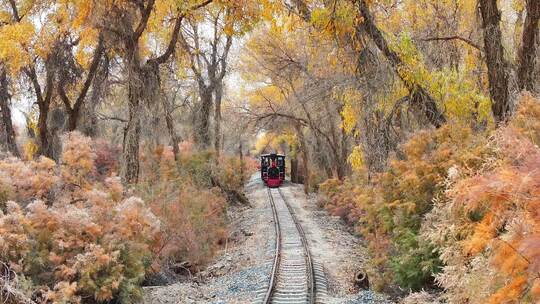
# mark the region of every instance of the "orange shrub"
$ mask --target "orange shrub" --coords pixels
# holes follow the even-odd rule
[[[219,191],[212,189],[201,189],[189,184],[179,184],[178,192],[168,199],[159,199],[160,195],[149,203],[153,211],[161,220],[163,232],[159,250],[156,254],[156,258],[160,261],[158,265],[170,261],[188,261],[197,268],[204,266],[214,254],[220,241],[226,237],[226,225],[224,216],[225,208],[225,200]]]
[[[205,265],[225,238],[227,233],[225,213],[227,204],[224,193],[217,187],[212,187],[216,181],[226,188],[240,191],[243,186],[240,174],[240,162],[238,158],[223,155],[217,165],[213,152],[195,152],[190,143],[182,143],[181,148],[181,155],[179,163],[175,163],[173,152],[170,147],[159,147],[152,153],[145,156],[142,166],[147,173],[143,175],[140,183],[137,187],[137,193],[147,201],[152,210],[161,220],[163,233],[159,249],[155,253],[154,270],[159,270],[160,265],[169,263],[188,261],[198,269]],[[249,175],[248,166],[246,167],[244,179]]]
[[[416,290],[433,285],[433,274],[439,271],[441,264],[436,249],[419,237],[420,230],[424,216],[433,208],[433,199],[444,194],[445,187],[443,183],[450,168],[454,166],[473,168],[481,166],[483,158],[487,157],[489,150],[485,145],[485,137],[481,134],[474,134],[469,127],[456,124],[449,124],[439,129],[418,132],[400,147],[400,157],[390,157],[388,168],[383,172],[375,175],[369,180],[366,172],[356,172],[354,176],[341,183],[331,180],[321,185],[321,190],[328,197],[326,207],[332,213],[340,216],[350,223],[356,225],[357,229],[366,239],[372,257],[371,261],[374,287],[381,289],[389,287],[393,281],[404,288]]]
[[[140,286],[144,278],[152,251],[160,233],[160,222],[140,198],[122,196],[123,190],[118,178],[109,178],[104,183],[94,182],[95,156],[89,139],[75,132],[66,136],[60,166],[46,158],[25,162],[15,159],[0,161],[0,174],[3,184],[10,187],[4,212],[0,212],[0,260],[7,263],[11,269],[28,280],[30,290],[42,298],[37,301],[49,301],[55,303],[68,303],[87,302],[91,299],[102,302],[116,298],[122,301],[128,301],[141,295]],[[24,202],[20,205],[12,200]]]
[[[498,160],[489,165],[493,168],[474,176],[457,181],[449,190],[453,205],[454,224],[462,225],[463,238],[459,240],[460,248],[454,248],[453,254],[463,254],[463,259],[459,265],[465,266],[467,262],[479,257],[485,257],[493,274],[491,278],[484,278],[482,291],[485,295],[476,303],[508,303],[512,302],[535,303],[540,300],[540,295],[538,291],[540,266],[540,173],[540,149],[529,140],[511,128],[499,132],[494,144],[500,154]],[[442,276],[441,283],[448,288],[449,297],[461,291],[455,290]],[[467,271],[464,276],[475,276],[473,271]],[[449,260],[447,264],[451,265],[456,260]]]
[[[540,261],[539,249],[540,233],[540,170],[540,150],[536,143],[540,136],[540,101],[524,95],[521,100],[518,110],[509,125],[493,133],[490,141],[484,146],[491,151],[490,156],[483,159],[482,165],[475,168],[457,166],[451,169],[444,183],[447,190],[444,195],[434,201],[434,207],[423,219],[421,236],[438,249],[444,265],[441,273],[436,276],[437,283],[444,288],[443,300],[450,303],[537,303],[540,299],[538,276]]]

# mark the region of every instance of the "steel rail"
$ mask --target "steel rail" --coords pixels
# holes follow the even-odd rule
[[[305,233],[301,225],[298,220],[294,211],[292,207],[289,203],[285,196],[282,192],[280,188],[278,188],[278,192],[284,201],[300,234],[306,256],[307,272],[308,277],[309,303],[315,303],[315,277],[312,256],[311,258],[311,254]]]
[[[296,216],[293,209],[280,189],[278,187],[278,193],[287,209],[286,210],[289,214],[295,227],[299,237],[303,251],[306,267],[307,295],[307,303],[315,303],[315,276],[313,262],[305,233]],[[269,201],[271,206],[274,219],[275,235],[276,243],[275,247],[276,249],[268,288],[263,299],[262,303],[266,304],[273,303],[274,293],[276,290],[276,286],[280,272],[282,249],[282,234],[278,211],[274,199],[271,189],[269,187],[268,190]],[[282,207],[281,210],[285,210]]]
[[[263,303],[268,304],[266,303],[271,303],[272,294],[276,283],[277,273],[278,268],[280,259],[281,243],[281,232],[279,220],[277,212],[273,198],[270,188],[267,188],[267,192],[269,197],[269,201],[271,206],[274,220],[275,236],[275,251],[274,260],[271,273],[270,281],[268,289],[264,296]]]

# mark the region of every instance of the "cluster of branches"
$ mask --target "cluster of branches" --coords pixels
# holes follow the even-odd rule
[[[294,48],[290,48],[286,39],[272,37],[271,33],[257,34],[258,45],[248,54],[256,67],[262,86],[278,87],[279,95],[263,90],[255,90],[255,94],[262,103],[256,106],[247,106],[242,109],[256,125],[267,131],[293,130],[305,165],[313,163],[326,172],[328,177],[344,178],[348,169],[346,160],[354,145],[362,145],[365,164],[370,171],[383,171],[390,153],[418,126],[440,128],[449,120],[446,106],[427,84],[406,73],[412,68],[396,45],[392,37],[400,33],[386,33],[377,20],[380,15],[391,14],[386,10],[401,11],[403,7],[374,3],[365,0],[303,1],[283,1],[285,8],[306,23],[286,31],[286,35],[310,36],[319,31],[330,31],[335,39],[317,38],[311,41],[326,41],[333,45],[327,47],[318,44],[318,52],[337,57],[335,49],[342,50],[340,65],[351,64],[348,56],[356,58],[357,68],[353,75],[338,74],[329,66],[321,67],[330,74],[323,77],[312,75],[318,64],[325,65],[325,58],[312,57],[314,51],[303,47],[310,42],[299,37]],[[459,74],[465,52],[475,53],[478,60],[478,86],[482,93],[491,97],[491,114],[496,125],[504,124],[513,110],[511,91],[534,90],[538,83],[534,76],[537,70],[539,1],[526,1],[521,43],[516,48],[516,64],[511,66],[504,54],[500,11],[495,0],[480,0],[477,9],[477,21],[463,31],[464,6],[457,2],[447,11],[442,11],[443,4],[432,1],[423,1],[424,5],[430,6],[437,19],[426,29],[412,29],[415,43],[425,59],[428,70],[441,71],[448,69]],[[355,97],[356,127],[348,133],[343,130],[343,102],[332,93],[345,88],[351,88],[363,93]],[[408,93],[387,104],[381,104],[380,96],[391,95],[397,80]],[[336,29],[350,24],[340,25],[344,14],[350,14],[348,21],[355,20],[348,35],[344,35]],[[472,117],[478,120],[478,102],[474,102],[474,108],[468,109]],[[346,7],[354,11],[342,12],[338,7]],[[306,179],[309,174],[307,167],[303,174]],[[470,49],[459,48],[462,42]],[[331,15],[320,14],[321,8]],[[326,17],[322,26],[320,19],[322,15]],[[475,122],[481,128],[485,121]],[[514,73],[517,77],[514,83],[511,78]]]
[[[84,11],[87,7],[73,3],[72,16],[86,16],[83,25],[97,36],[91,49],[82,43],[89,31],[82,30],[58,29],[58,33],[46,48],[46,55],[30,50],[31,60],[22,66],[19,73],[8,73],[9,58],[0,63],[0,104],[2,145],[17,157],[21,154],[16,143],[16,134],[12,118],[11,92],[28,85],[31,89],[29,96],[33,99],[32,112],[36,112],[37,122],[32,122],[34,115],[27,115],[29,137],[35,137],[38,154],[54,159],[58,158],[60,133],[78,129],[89,135],[95,135],[99,120],[112,120],[123,125],[122,140],[121,177],[125,183],[136,183],[139,175],[139,147],[141,139],[141,121],[145,119],[145,110],[150,108],[153,121],[163,116],[176,158],[179,154],[178,145],[181,138],[175,129],[175,110],[183,108],[188,99],[193,99],[194,137],[201,148],[210,148],[210,111],[214,105],[214,146],[217,151],[221,146],[221,106],[224,88],[223,80],[227,72],[227,58],[233,42],[234,26],[231,15],[237,4],[212,4],[212,0],[189,1],[180,5],[165,16],[154,16],[159,10],[156,0],[128,0],[107,4],[91,0],[92,14]],[[41,9],[37,4],[11,0],[0,6],[11,18],[0,25],[6,27],[29,23],[40,23],[33,16]],[[151,19],[160,19],[164,38],[159,51],[147,56],[145,52],[147,34],[154,30]],[[113,94],[118,94],[122,103],[120,113],[97,113],[97,106]],[[89,64],[84,67],[76,58],[81,49],[92,52]],[[182,65],[186,58],[190,63],[188,68],[192,74],[182,78],[173,76],[186,67]],[[189,76],[198,87],[198,96],[190,95]],[[161,84],[164,74],[168,85],[176,87],[172,94]],[[200,33],[200,26],[212,29],[212,34]],[[62,22],[60,14],[55,21]],[[74,24],[76,20],[69,20],[68,24]]]

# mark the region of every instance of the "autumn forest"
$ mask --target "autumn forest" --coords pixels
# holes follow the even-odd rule
[[[301,188],[300,194],[313,199],[313,208],[339,220],[366,249],[361,260],[349,259],[369,275],[370,289],[396,303],[540,303],[540,0],[0,0],[0,301],[7,303],[143,303],[146,287],[167,285],[202,274],[222,252],[233,246],[234,210],[255,208],[246,184],[258,176],[259,154],[275,152],[286,155],[287,180]]]

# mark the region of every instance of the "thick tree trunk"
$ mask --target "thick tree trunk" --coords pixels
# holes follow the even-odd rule
[[[537,41],[539,36],[540,0],[527,0],[527,14],[525,19],[525,23],[523,28],[522,43],[519,53],[518,84],[520,89],[532,91],[534,88],[534,79],[533,75],[537,58]]]
[[[128,74],[128,109],[129,113],[127,125],[125,127],[123,141],[123,151],[121,167],[121,175],[122,181],[126,184],[132,184],[137,183],[140,169],[139,158],[140,125],[140,104],[144,89],[143,84],[143,75],[136,48],[133,48],[128,56],[127,64]]]
[[[10,96],[8,90],[8,81],[6,73],[3,67],[0,72],[0,110],[2,117],[2,128],[5,134],[5,142],[0,144],[1,145],[5,145],[5,148],[14,156],[19,157],[20,155],[16,143],[16,137],[15,132],[12,121],[10,103]]]
[[[38,131],[39,145],[38,154],[53,159],[52,139],[49,133],[47,124],[53,88],[53,73],[50,66],[46,63],[46,87],[43,93],[36,74],[35,68],[32,66],[25,70],[25,72],[30,80],[34,89],[39,112],[38,122],[37,126],[39,130]]]
[[[78,96],[72,106],[70,100],[66,93],[63,82],[58,84],[58,93],[64,104],[68,117],[66,131],[70,132],[76,130],[79,122],[81,111],[83,108],[85,102],[86,96],[97,72],[100,64],[104,49],[102,37],[100,36],[98,44],[95,48],[92,62],[89,68],[89,70]]]
[[[78,109],[74,109],[67,111],[68,116],[67,123],[67,131],[70,132],[76,130],[80,115],[80,108],[76,108]]]
[[[501,16],[497,6],[497,0],[479,0],[479,5],[483,23],[484,49],[485,49],[488,72],[490,95],[492,99],[492,111],[497,124],[506,121],[510,112],[510,105],[508,85],[508,75],[505,67],[504,52],[501,37],[500,22]]]
[[[295,126],[299,142],[299,151],[300,149],[303,165],[303,178],[304,192],[307,194],[309,191],[310,186],[309,175],[309,164],[307,146],[301,125],[297,124]]]
[[[319,135],[316,130],[314,130],[313,135],[315,139],[315,144],[317,145],[314,147],[314,151],[315,150],[313,154],[318,156],[317,158],[319,165],[321,165],[325,171],[326,174],[329,179],[333,177],[333,172],[330,159],[329,158],[326,152],[327,151],[323,151],[323,145]]]
[[[51,146],[51,142],[47,124],[49,111],[49,104],[38,104],[39,113],[38,124],[37,123],[38,131],[39,142],[40,144],[38,154],[45,156],[49,158],[53,159],[53,152]]]
[[[98,125],[97,108],[102,99],[106,94],[108,83],[107,81],[109,68],[109,60],[107,56],[103,56],[102,62],[93,82],[92,86],[92,90],[89,101],[85,105],[84,114],[85,112],[85,122],[82,130],[84,134],[91,137],[95,137],[97,134]]]
[[[296,156],[290,159],[290,170],[291,182],[293,183],[297,183],[299,182],[298,173],[298,161],[296,157]]]
[[[405,79],[400,71],[405,65],[397,53],[390,49],[387,42],[381,32],[377,27],[366,0],[355,0],[358,6],[361,14],[364,19],[362,23],[358,25],[358,34],[364,30],[387,59],[395,71],[409,91],[411,95],[411,104],[425,115],[428,121],[437,128],[443,125],[447,121],[443,114],[438,108],[434,98],[422,87],[418,84]]]
[[[139,101],[137,97],[133,96],[132,90],[130,87],[129,108],[129,115],[128,122],[124,130],[123,147],[123,156],[121,170],[121,176],[124,183],[129,184],[133,184],[138,181],[139,169],[139,158],[138,160],[139,152],[140,130],[140,114]]]
[[[206,89],[208,88],[204,88],[199,90],[200,94],[200,104],[197,112],[194,117],[195,117],[194,125],[195,129],[194,132],[194,136],[195,142],[199,148],[204,149],[208,149],[210,146],[210,124],[209,122],[210,118],[210,114],[212,103],[212,90]]]
[[[221,122],[222,118],[221,113],[221,108],[223,89],[223,84],[220,82],[216,84],[215,92],[214,125],[214,148],[216,152],[217,157],[219,157],[221,148]]]

